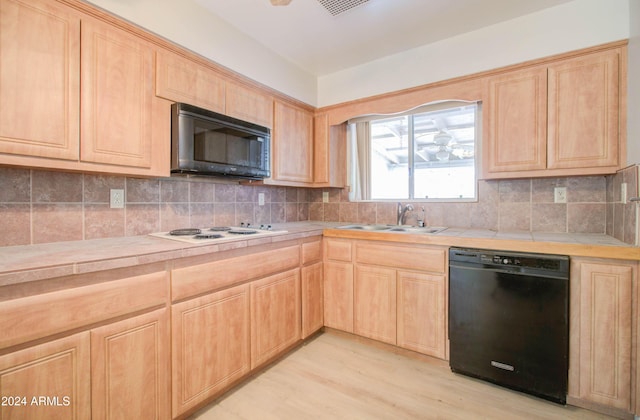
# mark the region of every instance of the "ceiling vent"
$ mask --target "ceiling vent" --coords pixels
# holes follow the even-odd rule
[[[370,0],[318,0],[319,2],[331,15],[336,16],[349,10],[365,3]]]

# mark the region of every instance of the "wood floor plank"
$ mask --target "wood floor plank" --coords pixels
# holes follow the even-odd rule
[[[610,417],[572,406],[562,406],[474,379],[452,373],[446,362],[378,345],[336,332],[325,332],[234,391],[196,413],[190,418],[200,420],[231,420],[378,419],[382,420],[415,419],[606,419]]]

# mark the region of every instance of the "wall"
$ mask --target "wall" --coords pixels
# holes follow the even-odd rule
[[[629,3],[638,0],[575,0],[558,6],[400,53],[318,78],[318,103],[320,107],[475,73],[525,61],[629,38]]]
[[[179,228],[238,225],[243,222],[257,225],[308,220],[308,190],[304,188],[252,186],[215,182],[208,178],[145,179],[7,168],[0,167],[0,210],[2,230],[0,237],[0,246],[21,245],[76,240],[142,235]],[[124,209],[109,209],[109,192],[111,188],[126,189],[126,205]],[[265,206],[258,206],[258,193],[265,193]]]
[[[192,51],[197,53],[247,77],[309,104],[313,105],[317,103],[317,88],[316,77],[267,49],[258,41],[249,37],[192,0],[168,1],[144,0],[127,1],[117,0],[89,0],[88,2],[138,25]]]
[[[234,28],[192,0],[184,0],[179,3],[149,0],[124,1],[120,0],[89,0],[94,4],[248,77],[314,106],[324,106],[441,80],[604,43],[629,38],[629,8],[636,0],[577,0],[525,16],[431,44],[318,78],[302,70],[288,61],[264,48],[260,43]]]

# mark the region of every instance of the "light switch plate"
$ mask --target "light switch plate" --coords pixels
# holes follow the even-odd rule
[[[322,195],[322,199],[323,203],[328,203],[329,201],[329,192],[323,192]]]
[[[555,187],[554,190],[554,202],[557,203],[567,203],[567,191],[566,187]]]
[[[110,208],[115,208],[119,209],[124,208],[125,197],[124,193],[124,189],[111,189],[110,192]]]
[[[264,206],[265,204],[265,194],[263,193],[258,193],[258,205],[260,206]]]
[[[626,204],[627,202],[627,183],[621,183],[621,197],[620,199],[622,204]]]

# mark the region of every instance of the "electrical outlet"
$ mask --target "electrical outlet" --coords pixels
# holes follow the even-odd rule
[[[322,199],[323,203],[328,203],[329,201],[329,192],[323,192],[322,195]]]
[[[258,196],[258,205],[260,206],[264,206],[265,204],[265,194],[263,193],[259,193]]]
[[[119,209],[124,208],[125,197],[124,193],[124,189],[111,189],[110,192],[110,208],[117,208]]]
[[[627,183],[622,183],[621,186],[621,199],[620,199],[622,204],[626,204],[627,202]]]
[[[567,203],[567,191],[566,187],[555,187],[554,190],[554,202],[557,203]]]

